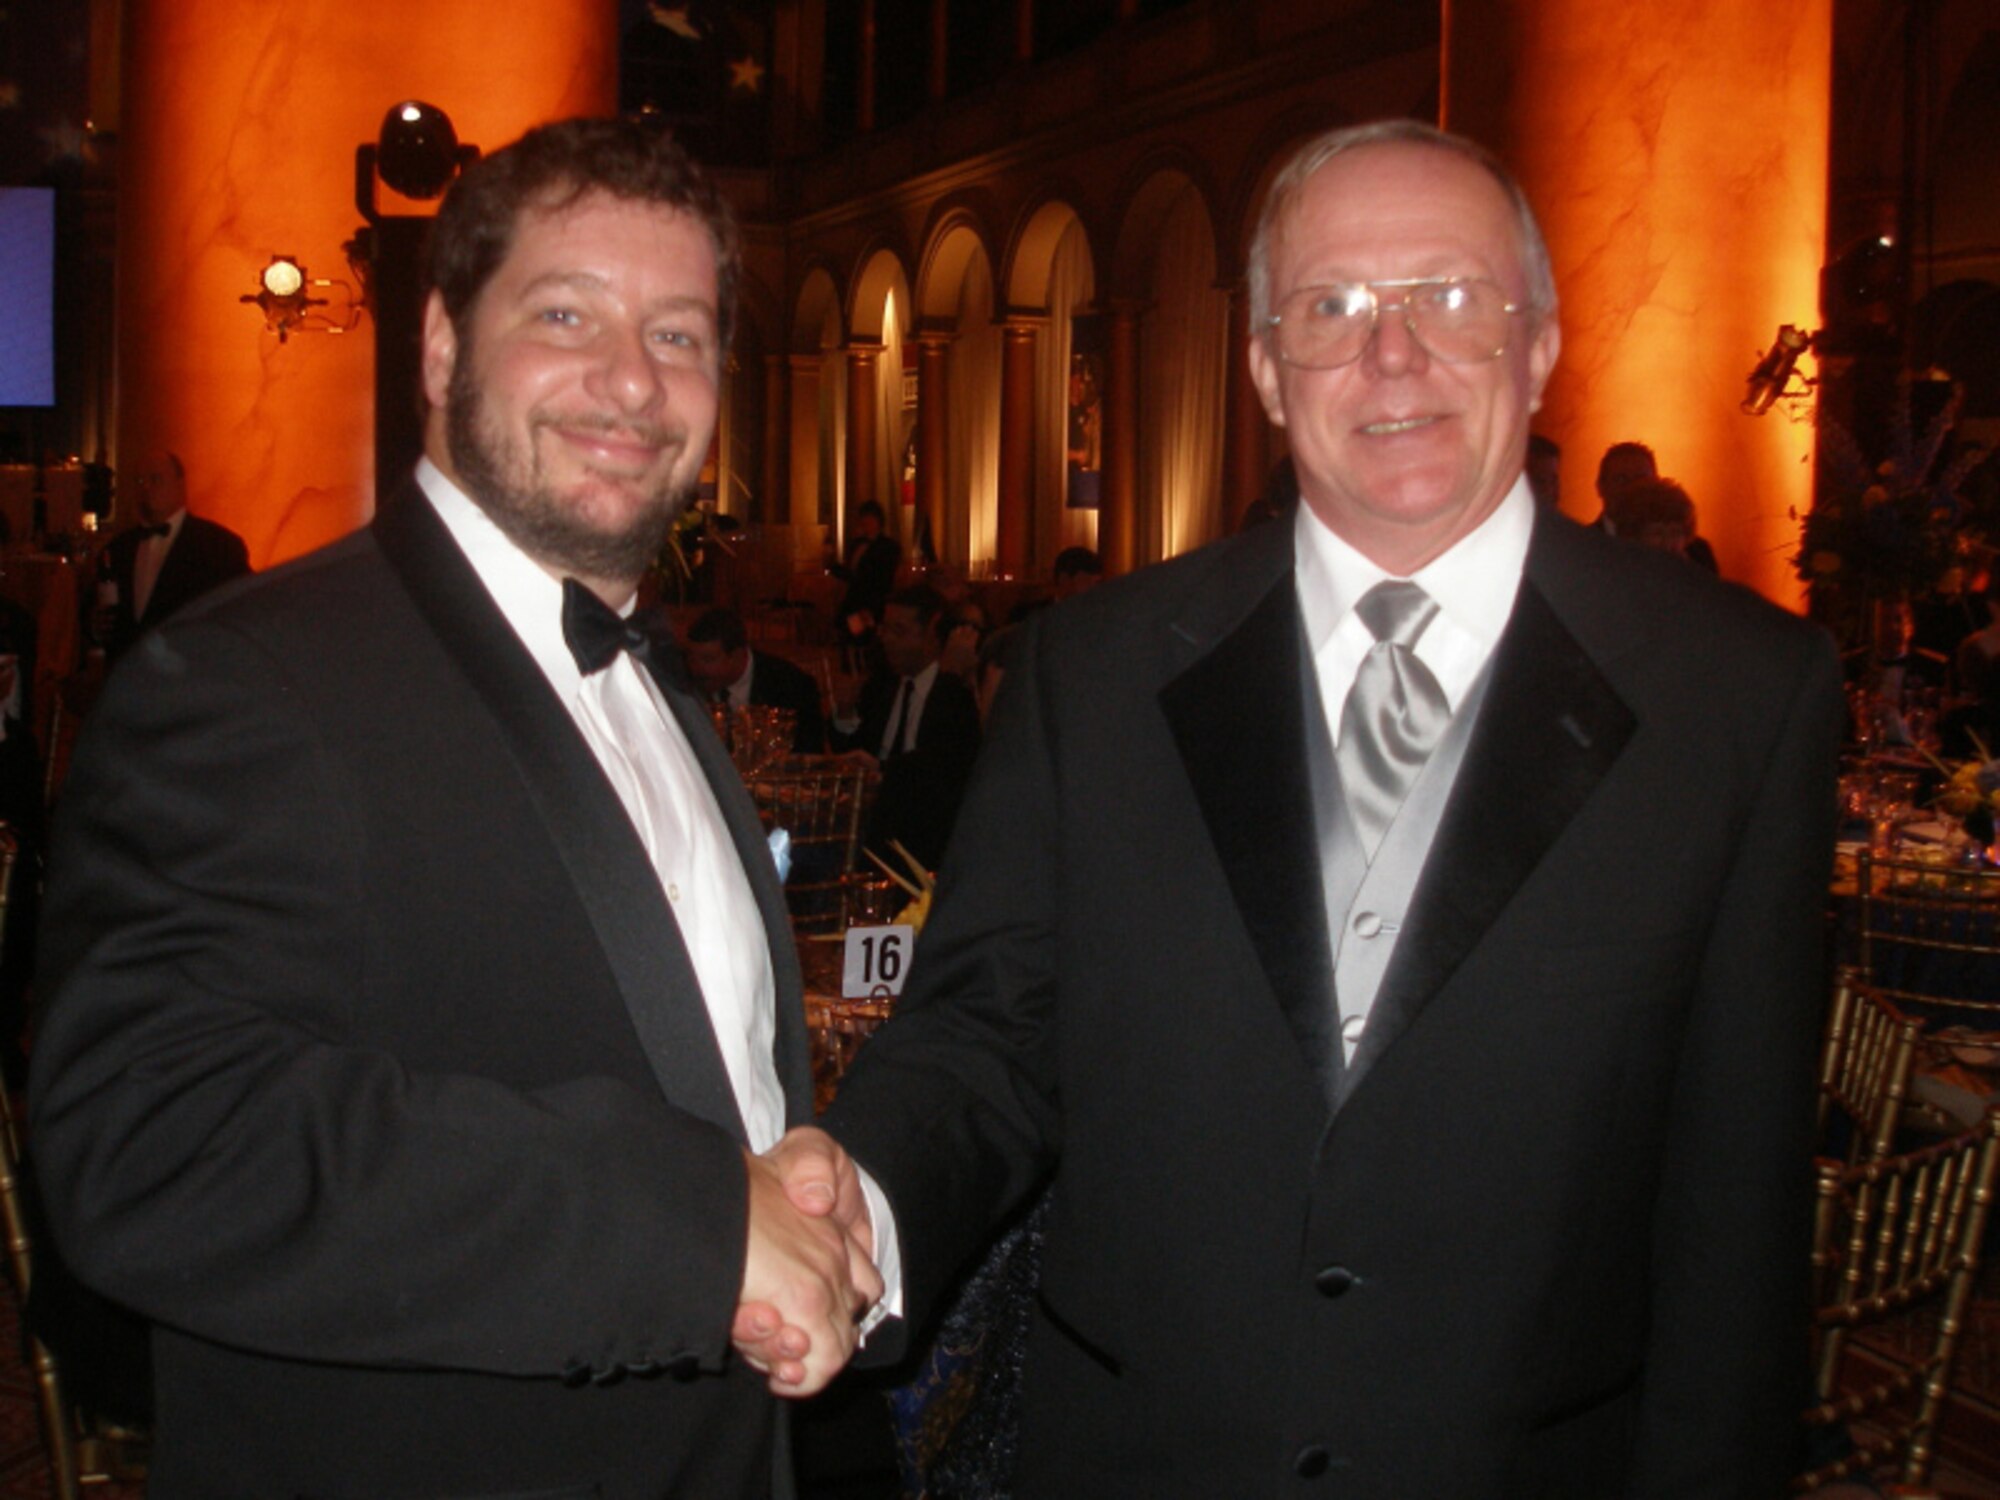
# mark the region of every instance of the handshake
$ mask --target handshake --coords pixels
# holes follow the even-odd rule
[[[730,1337],[740,1356],[766,1376],[772,1393],[797,1398],[816,1395],[845,1365],[859,1344],[861,1319],[882,1297],[884,1283],[874,1264],[874,1231],[854,1162],[830,1136],[812,1126],[793,1129],[764,1156],[745,1154],[749,1183],[749,1231],[742,1286]]]

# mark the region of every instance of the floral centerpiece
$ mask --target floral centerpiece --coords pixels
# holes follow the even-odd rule
[[[1810,586],[1814,615],[1832,625],[1849,645],[1868,637],[1876,604],[1914,598],[1949,583],[1953,574],[1983,554],[1990,557],[2000,536],[2000,515],[1988,515],[1961,493],[1962,482],[1985,455],[1973,446],[1943,465],[1939,463],[1962,406],[1963,388],[1955,384],[1945,402],[1919,435],[1914,429],[1911,402],[1912,380],[1899,380],[1887,456],[1871,464],[1852,432],[1831,419],[1821,422],[1819,497],[1802,521],[1794,571]]]
[[[1956,763],[1936,762],[1945,779],[1935,801],[1939,810],[1960,820],[1967,833],[1983,848],[1993,845],[1996,839],[1996,815],[2000,815],[2000,761],[1988,757],[1985,749],[1974,740],[1980,753],[1978,758]]]

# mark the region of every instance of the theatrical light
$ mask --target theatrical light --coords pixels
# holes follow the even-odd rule
[[[385,116],[379,132],[375,163],[383,181],[398,193],[411,199],[426,200],[440,197],[467,158],[461,151],[452,123],[443,110],[422,101],[409,100],[392,107]]]
[[[324,278],[311,278],[296,257],[275,255],[258,274],[258,291],[240,296],[240,302],[258,307],[264,316],[266,331],[276,332],[282,344],[291,334],[303,332],[344,333],[356,326],[362,309],[348,283]],[[311,295],[310,288],[341,289],[344,295],[339,318],[313,310],[330,306],[330,298]]]
[[[1750,415],[1761,416],[1780,400],[1799,400],[1809,397],[1817,382],[1796,369],[1799,358],[1812,347],[1815,336],[1789,324],[1781,325],[1769,350],[1763,353],[1748,377],[1748,385],[1741,409]]]

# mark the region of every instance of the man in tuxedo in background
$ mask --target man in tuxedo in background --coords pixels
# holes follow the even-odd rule
[[[115,585],[115,599],[97,598],[93,632],[112,660],[123,654],[142,630],[157,624],[199,596],[250,571],[245,543],[233,530],[187,511],[185,467],[177,454],[159,448],[148,453],[138,466],[134,483],[138,520],[106,544],[108,567],[102,575]]]
[[[1559,352],[1556,298],[1540,233],[1517,185],[1479,147],[1407,120],[1338,131],[1306,145],[1275,178],[1251,254],[1251,371],[1270,418],[1286,428],[1302,491],[1298,515],[1106,585],[1025,627],[897,1015],[859,1055],[826,1125],[889,1195],[906,1309],[923,1317],[995,1224],[1054,1173],[1039,1293],[1026,1353],[1018,1492],[1043,1498],[1337,1495],[1354,1500],[1770,1496],[1783,1487],[1802,1398],[1814,1071],[1841,687],[1827,638],[1751,594],[1535,507],[1523,470],[1529,420]],[[861,1230],[863,1206],[826,1142],[798,1180],[839,1183],[834,1210]]]
[[[685,660],[690,677],[712,702],[734,708],[755,705],[790,710],[794,715],[793,751],[800,754],[821,754],[828,748],[820,690],[810,674],[787,659],[750,647],[743,619],[729,608],[717,606],[700,615],[686,630]]]
[[[883,609],[879,640],[885,666],[862,683],[857,702],[834,721],[835,748],[863,752],[878,761],[883,774],[867,833],[867,844],[895,863],[891,844],[900,843],[927,868],[935,870],[951,834],[980,745],[981,729],[977,703],[962,679],[941,669],[940,656],[948,623],[942,597],[925,585],[914,585],[891,595]]]
[[[424,459],[364,531],[147,631],[112,678],[80,742],[56,837],[41,974],[47,1008],[33,1064],[34,1137],[54,1234],[80,1278],[155,1322],[154,1500],[338,1496],[762,1497],[789,1493],[772,1388],[803,1394],[821,1386],[855,1343],[854,1315],[879,1283],[837,1229],[792,1210],[760,1151],[812,1110],[799,976],[782,894],[757,817],[679,664],[621,618],[695,482],[715,424],[738,269],[735,228],[717,189],[669,138],[638,122],[568,121],[538,129],[466,170],[436,217],[420,356],[428,410]],[[770,1334],[756,1370],[731,1353],[737,1325]]]

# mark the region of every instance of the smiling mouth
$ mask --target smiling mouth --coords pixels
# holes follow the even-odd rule
[[[571,445],[588,450],[595,460],[593,467],[620,469],[629,468],[636,473],[649,469],[665,455],[678,449],[685,441],[684,435],[656,426],[629,427],[616,425],[557,421],[546,424]]]
[[[1393,435],[1416,430],[1442,420],[1439,416],[1425,416],[1375,422],[1362,425],[1358,431],[1371,436]]]

